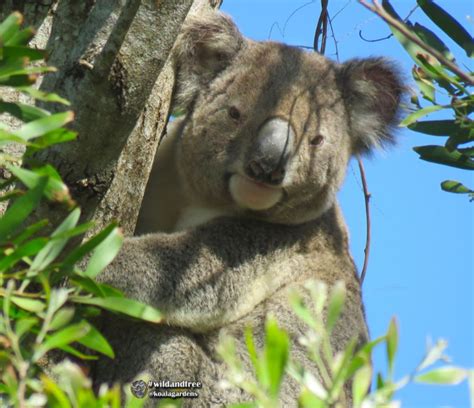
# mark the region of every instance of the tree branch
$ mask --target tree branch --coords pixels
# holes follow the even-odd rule
[[[127,236],[133,234],[138,214],[160,136],[166,124],[173,83],[172,67],[166,61],[182,24],[191,6],[201,5],[208,7],[212,0],[134,0],[123,2],[103,0],[91,6],[90,2],[74,2],[70,0],[59,0],[51,19],[48,33],[47,27],[40,27],[37,35],[49,36],[47,48],[50,52],[49,63],[57,67],[58,72],[45,78],[41,86],[43,90],[56,92],[69,99],[77,116],[72,125],[79,135],[76,141],[59,145],[40,153],[34,160],[51,163],[58,169],[82,209],[82,220],[95,220],[95,230],[100,230],[112,220],[118,221]],[[54,225],[63,216],[62,212],[44,205],[37,214],[40,218],[48,217]]]

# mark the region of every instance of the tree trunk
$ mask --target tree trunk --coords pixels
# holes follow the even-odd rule
[[[133,233],[148,177],[159,140],[167,121],[173,84],[173,73],[167,58],[182,24],[191,7],[195,9],[220,5],[220,0],[104,0],[98,1],[52,0],[33,3],[27,0],[4,0],[0,6],[0,19],[16,9],[23,13],[27,24],[35,26],[38,31],[33,44],[49,51],[48,64],[58,67],[58,72],[45,77],[41,85],[42,90],[53,91],[70,100],[76,116],[72,127],[80,133],[76,141],[55,146],[34,158],[55,165],[70,188],[73,196],[82,208],[84,220],[94,219],[97,231],[112,220],[117,220],[128,235]],[[40,214],[54,220],[62,217],[57,208],[53,210],[43,207]],[[49,110],[64,108],[47,106]]]

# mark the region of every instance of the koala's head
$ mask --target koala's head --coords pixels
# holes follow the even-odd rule
[[[244,38],[230,19],[219,12],[210,12],[188,20],[175,46],[174,59],[177,74],[173,106],[185,111],[184,127],[177,151],[180,175],[191,193],[205,204],[230,208],[243,214],[279,223],[300,223],[316,218],[334,203],[337,191],[343,180],[350,157],[355,154],[369,153],[375,147],[393,142],[390,130],[396,119],[403,86],[396,71],[391,64],[380,58],[353,60],[343,64],[337,64],[316,53],[272,42],[257,42]]]

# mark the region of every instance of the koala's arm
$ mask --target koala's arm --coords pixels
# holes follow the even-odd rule
[[[123,248],[114,262],[99,276],[98,280],[122,290],[127,296],[152,305],[164,312],[166,321],[170,325],[190,328],[195,331],[203,331],[222,326],[243,316],[268,297],[284,284],[294,279],[290,261],[284,253],[290,244],[292,234],[279,230],[287,228],[282,226],[270,226],[274,233],[269,232],[269,225],[229,218],[217,220],[192,230],[170,234],[157,233],[125,239]]]

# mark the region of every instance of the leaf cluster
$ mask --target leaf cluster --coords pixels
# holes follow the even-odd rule
[[[73,112],[69,111],[53,114],[42,108],[18,102],[8,102],[0,99],[0,112],[14,116],[23,123],[18,129],[12,130],[0,124],[0,170],[9,176],[2,181],[0,200],[9,200],[9,207],[0,219],[0,405],[16,406],[87,407],[120,407],[120,390],[116,387],[109,389],[103,386],[97,397],[92,390],[91,382],[76,364],[66,361],[53,367],[48,367],[50,353],[60,351],[82,360],[96,360],[100,354],[112,358],[114,353],[109,343],[93,324],[93,320],[103,309],[154,323],[160,322],[161,316],[157,310],[127,298],[116,289],[93,280],[113,259],[120,249],[124,237],[115,223],[80,244],[71,244],[71,240],[81,236],[91,228],[91,222],[80,222],[81,212],[72,198],[68,188],[56,170],[50,165],[22,167],[20,159],[10,156],[5,148],[10,144],[17,143],[26,146],[26,156],[53,145],[74,140],[77,132],[64,127],[74,119]],[[40,75],[56,70],[44,64],[45,51],[27,47],[34,33],[32,28],[21,29],[22,15],[13,12],[0,26],[0,89],[7,87],[26,94],[38,100],[69,105],[68,101],[55,94],[41,92],[33,86]],[[42,201],[65,207],[68,215],[57,225],[52,225],[48,219],[31,221],[31,216]],[[133,406],[142,405],[136,399]]]
[[[312,281],[307,284],[306,288],[311,298],[310,304],[305,304],[300,293],[291,293],[290,300],[295,315],[307,325],[307,332],[297,340],[306,348],[306,354],[318,369],[317,374],[292,359],[288,334],[280,328],[273,316],[268,316],[266,323],[266,335],[262,351],[256,349],[250,328],[246,333],[247,348],[254,370],[254,376],[247,375],[237,355],[235,341],[231,336],[223,339],[219,347],[220,354],[228,367],[228,379],[223,383],[224,387],[232,384],[244,390],[255,399],[251,402],[233,405],[234,408],[273,408],[279,406],[278,398],[281,384],[285,376],[290,376],[299,384],[300,389],[294,391],[298,397],[298,406],[304,408],[345,408],[349,406],[346,394],[350,387],[352,395],[352,404],[353,408],[400,407],[400,402],[395,400],[395,393],[411,382],[440,385],[455,385],[467,379],[470,385],[471,399],[474,403],[474,371],[446,364],[432,368],[435,363],[449,360],[443,353],[448,343],[440,339],[435,345],[428,345],[426,354],[411,374],[405,376],[399,380],[394,380],[394,369],[398,344],[398,331],[395,319],[391,321],[386,334],[362,345],[357,345],[357,339],[350,340],[342,351],[334,352],[331,343],[331,334],[343,309],[346,294],[346,290],[342,282],[337,283],[329,293],[326,283]],[[372,363],[374,350],[381,347],[385,348],[387,367],[384,372],[375,372]],[[370,390],[372,382],[375,386]]]
[[[412,112],[401,122],[401,126],[405,126],[416,132],[432,136],[438,140],[445,138],[444,145],[435,144],[413,147],[422,160],[466,170],[474,170],[474,123],[470,116],[474,109],[474,96],[472,92],[474,77],[472,72],[465,72],[459,65],[450,49],[437,33],[419,23],[403,22],[388,0],[384,0],[382,4],[385,11],[396,21],[408,29],[408,33],[400,30],[395,25],[390,25],[394,37],[398,40],[415,62],[412,74],[424,104],[416,94],[411,97]],[[470,58],[474,58],[474,40],[467,30],[449,13],[431,0],[417,0],[418,6],[431,21],[437,29],[446,35]],[[457,181],[446,180],[441,183],[442,190],[454,193],[466,194],[474,201],[474,191]],[[435,112],[441,112],[450,119],[432,120],[420,120]]]

